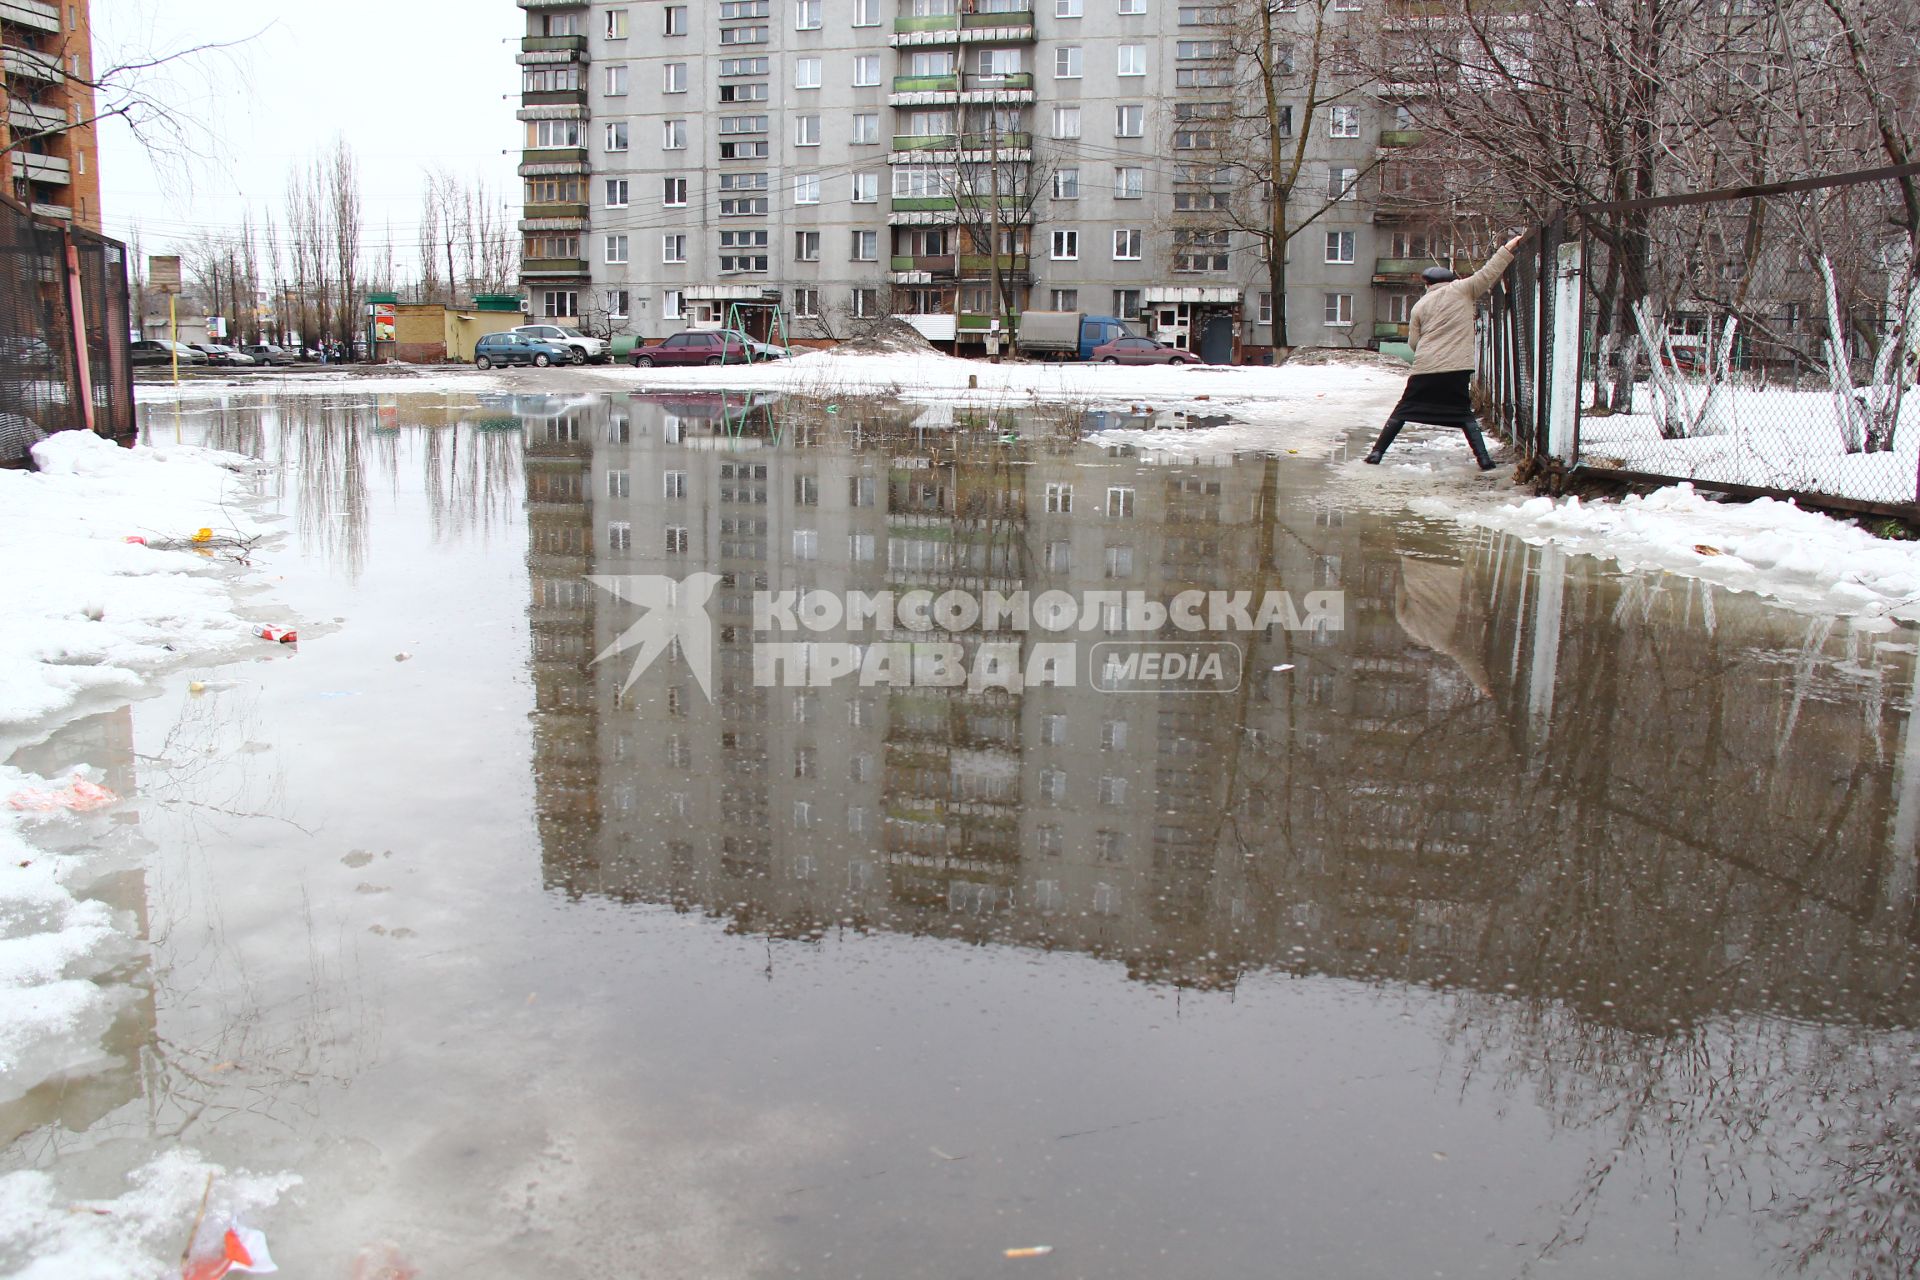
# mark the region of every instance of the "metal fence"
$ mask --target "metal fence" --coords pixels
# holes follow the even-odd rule
[[[1585,207],[1527,256],[1481,326],[1482,388],[1490,418],[1534,464],[1654,480],[1683,480],[1730,493],[1803,496],[1836,506],[1920,516],[1920,279],[1920,259],[1907,184],[1920,181],[1919,165],[1758,187]]]
[[[34,214],[10,201],[0,200],[0,420],[12,428],[7,434],[15,437],[24,423],[47,433],[70,429],[89,429],[117,438],[130,438],[135,431],[131,374],[128,275],[125,247],[117,241]]]

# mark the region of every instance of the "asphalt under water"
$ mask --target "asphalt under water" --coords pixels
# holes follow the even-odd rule
[[[1011,1269],[1070,1276],[1714,1276],[1910,1274],[1920,1258],[1916,844],[1920,788],[1913,633],[1873,631],[1335,498],[1328,458],[1234,452],[1170,462],[1085,441],[1082,417],[694,396],[290,398],[157,410],[146,429],[270,459],[260,498],[288,530],[258,572],[302,643],[170,678],[157,696],[73,723],[14,759],[44,774],[86,761],[136,802],[83,828],[126,867],[100,885],[145,939],[102,1065],[0,1111],[5,1168],[54,1167],[101,1193],[154,1153],[187,1144],[226,1164],[305,1177],[264,1222],[288,1275],[349,1276],[357,1259],[402,1258],[425,1275],[971,1276]],[[1078,632],[1077,687],[763,687],[748,596],[765,590],[986,592],[1341,591],[1345,626],[1218,633],[1242,676],[1231,688],[1105,692],[1091,647],[1125,631]],[[713,572],[710,698],[684,650],[633,674],[634,650],[597,662],[643,611],[592,580]],[[1031,648],[1060,634],[956,636]]]

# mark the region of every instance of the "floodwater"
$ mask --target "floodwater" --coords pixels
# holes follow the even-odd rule
[[[0,1112],[6,1168],[57,1167],[92,1195],[159,1151],[187,1145],[226,1165],[305,1178],[263,1221],[286,1275],[347,1277],[370,1259],[406,1261],[424,1276],[1320,1277],[1909,1275],[1920,1258],[1920,999],[1915,865],[1920,783],[1913,632],[1876,633],[1359,504],[1322,457],[1243,453],[1172,460],[1082,441],[1085,420],[971,419],[909,405],[630,396],[287,399],[155,410],[146,429],[270,459],[261,494],[287,532],[258,568],[302,643],[170,678],[158,696],[78,722],[15,758],[42,773],[88,761],[135,803],[85,828],[122,868],[99,884],[147,945],[96,1067]],[[747,598],[766,590],[1272,591],[1343,591],[1345,624],[1227,635],[1243,676],[1232,689],[1105,692],[1090,685],[1085,632],[1077,687],[765,687]],[[715,573],[708,697],[683,645],[634,674],[635,649],[595,662],[643,613],[587,576]]]

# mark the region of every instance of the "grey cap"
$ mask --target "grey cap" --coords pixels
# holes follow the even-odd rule
[[[1422,273],[1422,277],[1425,283],[1429,285],[1444,284],[1458,279],[1457,274],[1448,268],[1440,266],[1435,266],[1425,269]]]

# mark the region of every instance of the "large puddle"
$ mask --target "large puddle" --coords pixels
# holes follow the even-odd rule
[[[138,803],[86,829],[117,869],[97,885],[145,942],[99,1062],[0,1111],[6,1168],[57,1167],[96,1195],[155,1152],[188,1145],[225,1164],[305,1176],[267,1222],[289,1275],[348,1276],[356,1258],[401,1256],[425,1275],[969,1276],[1006,1268],[1075,1276],[1897,1276],[1920,1260],[1916,851],[1920,774],[1912,632],[1866,633],[1676,579],[1642,576],[1336,498],[1324,457],[1112,447],[1084,434],[1135,420],[695,396],[299,399],[153,411],[146,429],[273,460],[262,494],[289,531],[260,572],[302,628],[299,647],[173,678],[160,696],[78,722],[15,758],[40,773],[87,761]],[[755,634],[756,593],[1065,594],[1085,615],[1073,624]],[[1286,591],[1300,619],[1135,631],[1114,600]],[[1125,647],[1228,654],[1232,680],[1104,679]],[[992,652],[1035,680],[923,680],[927,650],[950,643],[969,674]],[[1075,680],[1031,662],[1043,645],[1069,646]],[[1345,625],[1315,624],[1313,592],[1338,592]],[[640,608],[655,578],[687,584]]]

